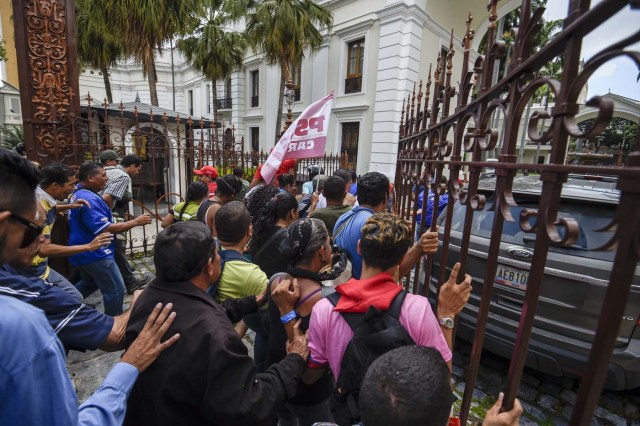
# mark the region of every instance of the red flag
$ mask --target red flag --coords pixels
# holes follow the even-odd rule
[[[262,177],[266,183],[270,183],[283,160],[320,157],[324,154],[333,99],[333,91],[329,95],[308,106],[296,120],[290,126],[273,149],[263,166],[261,172]]]

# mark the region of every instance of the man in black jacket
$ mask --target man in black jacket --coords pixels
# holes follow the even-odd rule
[[[305,366],[308,350],[306,337],[298,332],[294,341],[287,346],[288,355],[278,364],[273,365],[263,373],[256,374],[253,360],[247,355],[247,349],[233,328],[223,307],[205,293],[208,287],[219,279],[220,273],[220,262],[211,233],[205,225],[196,221],[176,223],[159,234],[155,245],[154,256],[157,278],[141,295],[132,312],[126,335],[126,342],[133,340],[142,328],[150,312],[156,304],[172,302],[177,316],[168,334],[181,333],[180,344],[169,349],[160,356],[154,365],[141,375],[129,397],[125,425],[255,425],[270,424],[275,411],[285,400],[295,394],[296,384]]]

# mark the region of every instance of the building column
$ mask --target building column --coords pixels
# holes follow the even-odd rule
[[[418,80],[423,29],[428,16],[422,8],[414,4],[409,5],[404,2],[396,2],[377,12],[380,19],[380,28],[379,51],[376,79],[376,101],[374,107],[373,127],[371,143],[370,171],[378,171],[393,179],[395,175],[398,142],[402,103],[408,92]]]
[[[71,115],[80,116],[80,104],[78,82],[78,71],[76,41],[75,6],[73,0],[13,0],[13,14],[19,78],[25,142],[28,158],[41,163],[62,162],[77,164],[84,158],[73,143],[81,138],[73,136],[74,129],[71,125]]]
[[[246,103],[247,91],[245,79],[246,70],[241,70],[232,73],[231,80],[231,97],[232,101],[231,122],[227,125],[230,127],[235,124],[235,130],[236,141],[240,142],[241,138],[245,136],[245,151],[248,151],[247,146],[250,142],[248,139],[249,135],[245,133],[244,116],[246,113]]]

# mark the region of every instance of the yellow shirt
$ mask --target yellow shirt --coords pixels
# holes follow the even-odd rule
[[[265,289],[268,283],[268,279],[265,273],[255,264],[241,261],[226,261],[224,267],[218,289],[218,298],[220,303],[230,298],[241,298],[253,295],[257,296]]]
[[[38,198],[45,211],[46,217],[43,227],[42,236],[46,239],[50,239],[51,232],[56,216],[55,204],[56,204],[54,199],[38,187]],[[43,257],[36,255],[33,259],[31,265],[32,265],[31,272],[36,275],[44,279],[48,277],[50,270],[47,257]]]

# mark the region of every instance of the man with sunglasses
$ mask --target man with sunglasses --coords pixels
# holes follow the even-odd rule
[[[92,396],[78,408],[77,397],[67,373],[63,349],[54,331],[48,323],[42,311],[13,297],[14,293],[0,291],[0,363],[2,370],[0,377],[0,418],[3,424],[22,425],[58,424],[73,425],[118,425],[122,423],[129,393],[139,373],[143,371],[166,349],[175,343],[179,337],[175,335],[160,344],[162,338],[175,318],[175,314],[170,314],[172,306],[156,306],[138,339],[134,341]],[[37,213],[35,191],[38,180],[38,173],[28,161],[7,150],[0,149],[0,244],[0,264],[4,264],[20,247],[27,248],[39,238],[43,228],[37,222],[42,220]]]
[[[98,193],[105,188],[108,181],[105,169],[98,163],[83,163],[78,171],[79,183],[71,196],[71,202],[81,199],[86,200],[91,207],[84,206],[78,209],[71,210],[69,217],[71,231],[68,243],[72,245],[86,244],[90,242],[98,235],[105,232],[114,233],[125,232],[137,226],[143,226],[152,222],[149,215],[142,215],[132,220],[119,223],[114,223],[111,209]],[[124,281],[115,261],[115,239],[94,251],[75,254],[69,257],[70,263],[76,267],[80,274],[82,280],[75,286],[85,298],[99,288],[103,294],[105,315],[114,316],[121,315],[125,289]]]
[[[112,351],[124,349],[124,334],[129,317],[130,310],[116,317],[111,317],[87,306],[66,290],[39,276],[27,276],[24,271],[28,270],[35,255],[41,251],[41,245],[45,244],[46,239],[43,235],[33,241],[29,246],[13,251],[9,261],[0,267],[0,293],[11,294],[16,298],[40,309],[44,312],[49,323],[66,349],[72,349],[80,351],[101,349],[107,351]],[[39,205],[36,223],[40,227],[45,221],[44,206]],[[137,297],[141,291],[137,291],[129,305],[133,306]]]

